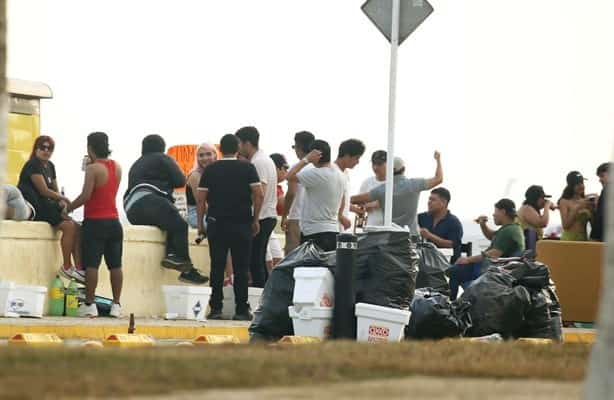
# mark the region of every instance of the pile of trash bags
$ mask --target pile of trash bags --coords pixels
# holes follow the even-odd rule
[[[358,248],[356,252],[355,285],[356,303],[360,302],[401,309],[408,309],[414,296],[418,266],[418,254],[410,244],[408,231],[381,231],[358,234]],[[294,286],[293,271],[299,267],[326,267],[335,275],[336,253],[323,251],[311,242],[306,242],[287,255],[272,271],[263,291],[260,307],[254,312],[254,319],[249,328],[251,341],[262,340],[277,340],[283,336],[293,334],[292,322],[288,313],[288,306],[292,305]]]
[[[426,288],[430,288],[441,294],[448,296],[450,295],[450,288],[446,277],[445,272],[450,266],[449,260],[437,248],[434,244],[427,242],[418,242],[415,247],[419,257],[419,269],[416,284],[416,289]]]
[[[562,341],[562,327],[561,308],[547,265],[527,258],[515,258],[494,261],[485,273],[471,284],[456,301],[450,302],[448,297],[432,289],[418,290],[410,308],[412,315],[405,334],[410,338],[421,339],[440,339],[446,337],[480,337],[498,333],[504,338],[528,337],[533,338],[545,338]]]

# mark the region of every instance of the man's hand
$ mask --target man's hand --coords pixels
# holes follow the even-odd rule
[[[251,226],[252,234],[255,237],[260,231],[260,224],[258,220],[254,220],[256,221],[253,221]]]
[[[321,151],[315,149],[308,153],[306,157],[307,161],[308,161],[313,164],[317,164],[319,161],[322,155]]]
[[[441,155],[439,151],[435,151],[434,154],[434,158],[438,163],[440,160]]]
[[[283,216],[281,220],[280,226],[281,226],[282,231],[287,232],[288,230],[288,223],[287,216]]]
[[[488,217],[484,215],[482,215],[475,219],[475,222],[481,225],[487,223],[488,221]]]
[[[339,217],[339,221],[343,227],[345,229],[349,229],[351,226],[351,221],[346,217],[342,215],[342,216]]]
[[[548,209],[552,211],[555,211],[557,208],[555,204],[551,201],[549,200],[545,200],[544,209]]]
[[[360,216],[364,216],[364,215],[366,211],[366,207],[360,205],[352,204],[350,206],[350,211]]]
[[[431,233],[428,229],[424,228],[420,228],[420,234],[422,238],[429,240],[431,236]]]
[[[467,257],[461,257],[456,260],[455,264],[460,265],[465,265],[470,263],[470,262]]]

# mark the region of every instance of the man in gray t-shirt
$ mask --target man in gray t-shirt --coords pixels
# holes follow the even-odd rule
[[[417,217],[417,210],[420,192],[432,189],[443,182],[443,174],[439,152],[435,152],[434,157],[437,163],[435,176],[429,179],[419,178],[408,178],[404,176],[405,170],[405,166],[403,160],[395,156],[394,163],[393,192],[392,222],[402,227],[408,226],[412,235],[418,235]],[[377,200],[384,210],[385,204],[385,190],[386,185],[382,184],[368,192],[351,197],[351,203],[360,205]]]

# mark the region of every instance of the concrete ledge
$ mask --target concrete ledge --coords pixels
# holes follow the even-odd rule
[[[556,286],[562,309],[563,321],[592,322],[596,321],[602,284],[602,278],[605,247],[603,243],[595,242],[584,242],[541,240],[537,244],[537,259],[549,266],[552,278]]]
[[[124,281],[122,299],[122,304],[125,314],[132,313],[142,317],[161,316],[165,311],[161,285],[183,285],[177,280],[178,272],[161,268],[160,263],[165,251],[165,235],[157,228],[124,224],[124,246],[123,261]],[[28,222],[0,221],[0,280],[7,280],[22,284],[43,286],[48,287],[62,263],[59,241],[60,235],[44,222]],[[204,241],[199,245],[195,245],[196,232],[192,229],[189,234],[191,258],[194,264],[204,274],[208,275],[210,269],[208,243]],[[98,295],[111,297],[108,271],[103,263],[100,268]]]

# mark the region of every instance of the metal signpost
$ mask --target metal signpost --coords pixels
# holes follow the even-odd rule
[[[390,63],[389,96],[388,131],[385,202],[384,209],[385,213],[384,220],[384,226],[392,226],[393,180],[394,147],[395,129],[396,94],[397,70],[397,58],[398,46],[433,12],[433,8],[427,0],[368,0],[362,5],[362,10],[381,32],[391,43]]]

